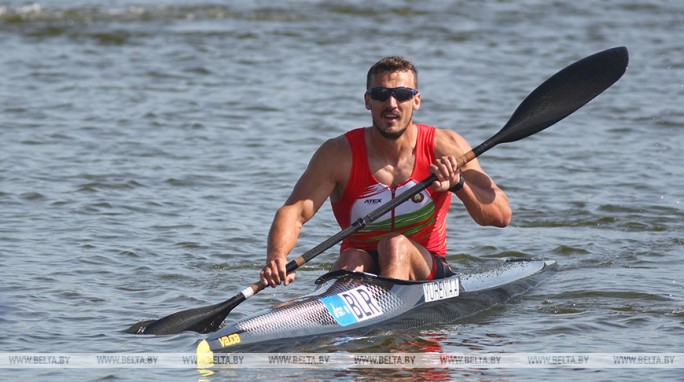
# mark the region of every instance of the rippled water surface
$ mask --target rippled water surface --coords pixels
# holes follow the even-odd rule
[[[514,211],[513,224],[504,230],[475,226],[456,205],[449,218],[450,262],[459,268],[507,257],[541,257],[558,260],[559,269],[550,279],[507,305],[455,324],[406,332],[339,340],[321,351],[410,352],[682,352],[684,322],[681,254],[684,246],[684,151],[684,53],[680,42],[684,29],[684,3],[677,1],[377,1],[189,2],[178,0],[56,1],[0,1],[0,352],[193,352],[201,335],[190,333],[163,337],[133,336],[121,332],[132,322],[225,300],[256,280],[265,255],[265,240],[272,217],[317,147],[328,138],[370,122],[362,101],[367,68],[382,56],[408,55],[419,67],[423,103],[417,121],[457,130],[475,146],[497,132],[524,97],[552,74],[580,58],[614,46],[628,46],[631,60],[627,74],[613,87],[566,120],[532,138],[491,149],[480,162],[509,195]],[[462,380],[580,378],[590,380],[682,379],[682,370],[449,370],[437,372],[403,370],[303,370],[299,371],[255,370],[216,373],[211,379],[269,379],[275,371],[284,380],[403,378],[407,379]],[[161,379],[198,380],[195,370],[34,370],[2,370],[15,378],[72,380]],[[261,293],[230,313],[233,320],[312,290],[314,280],[334,263],[335,249],[300,268],[297,284]],[[306,228],[295,252],[301,253],[339,231],[327,205]]]

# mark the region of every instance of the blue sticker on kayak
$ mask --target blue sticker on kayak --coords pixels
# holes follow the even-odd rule
[[[379,305],[365,285],[331,296],[320,299],[340,326],[346,326],[382,315],[383,313]]]

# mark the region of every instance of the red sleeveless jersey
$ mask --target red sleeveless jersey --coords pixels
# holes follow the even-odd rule
[[[356,220],[363,217],[426,178],[430,175],[429,165],[435,161],[434,145],[435,127],[418,124],[418,134],[415,152],[416,158],[413,171],[408,180],[394,188],[379,182],[371,172],[368,162],[364,128],[353,129],[345,134],[352,150],[352,167],[349,180],[341,200],[331,204],[334,214],[341,228],[347,228]],[[446,217],[451,201],[451,192],[433,192],[429,186],[428,188],[342,241],[341,251],[350,248],[357,248],[369,251],[376,250],[381,237],[389,233],[397,232],[402,234],[440,256],[445,256],[447,251],[446,232]]]

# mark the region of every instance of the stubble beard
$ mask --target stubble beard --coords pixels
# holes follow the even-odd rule
[[[382,129],[376,125],[374,124],[375,127],[382,137],[386,138],[387,139],[395,141],[399,139],[406,132],[407,128],[408,127],[404,127],[402,130],[395,132],[388,132]]]
[[[401,130],[394,132],[386,132],[388,131],[382,129],[378,124],[374,122],[373,125],[382,137],[386,138],[386,139],[395,141],[402,137],[406,132],[410,124],[411,123],[407,123]]]

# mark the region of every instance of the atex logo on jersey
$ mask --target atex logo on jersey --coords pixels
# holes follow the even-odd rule
[[[381,198],[379,199],[367,199],[363,200],[363,203],[366,204],[370,204],[375,205],[373,204],[378,204],[382,203],[382,199]]]
[[[346,326],[382,315],[383,313],[379,305],[366,286],[359,286],[359,287],[331,296],[320,299],[324,304],[335,320],[342,326]]]
[[[425,300],[425,302],[440,300],[459,296],[459,282],[457,278],[447,278],[445,279],[441,279],[436,281],[423,284],[423,289]]]

